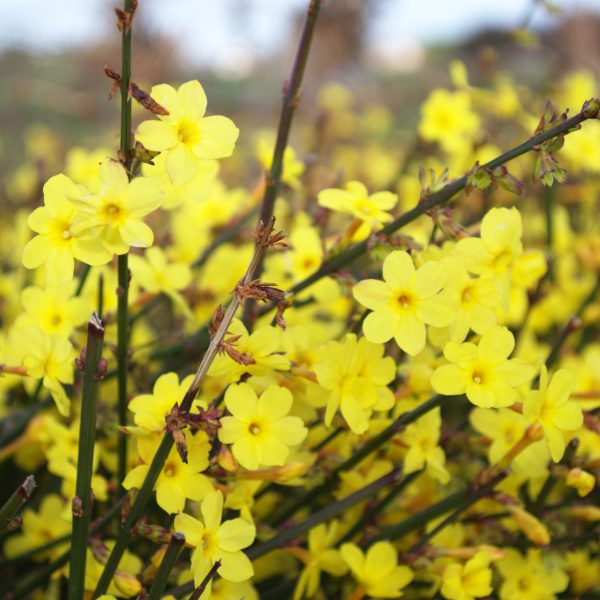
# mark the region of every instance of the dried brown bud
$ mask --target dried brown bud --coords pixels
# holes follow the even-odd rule
[[[134,82],[130,80],[129,85],[128,95],[134,99],[145,108],[154,114],[164,116],[169,115],[168,110],[154,100],[148,93],[143,90]],[[108,97],[109,101],[114,96],[119,89],[121,84],[121,78],[120,74],[106,66],[104,68],[105,73],[113,82]]]
[[[72,500],[72,511],[73,517],[78,518],[82,518],[84,515],[82,499],[78,496],[74,496]]]
[[[115,13],[118,19],[117,22],[117,29],[121,32],[125,31],[127,33],[131,31],[133,17],[137,9],[138,1],[136,0],[131,0],[131,11],[125,11],[119,8],[114,8]]]
[[[237,297],[241,305],[244,306],[245,300],[249,298],[259,300],[263,302],[271,301],[277,303],[282,302],[285,298],[285,292],[277,287],[275,283],[261,283],[259,279],[255,279],[245,284],[243,283],[238,283],[233,291]]]
[[[211,322],[208,327],[209,334],[212,340],[215,335],[218,329],[221,324],[224,317],[225,311],[222,305],[219,305],[215,310]]]
[[[81,351],[80,354],[79,358],[75,358],[75,364],[78,369],[82,372],[86,371],[85,370],[86,350],[85,346]]]
[[[100,380],[104,379],[108,369],[108,366],[107,359],[103,357],[101,357],[98,363],[96,372],[95,377],[96,380]]]

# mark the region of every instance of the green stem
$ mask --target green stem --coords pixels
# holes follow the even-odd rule
[[[76,487],[75,496],[73,500],[73,525],[71,541],[70,571],[68,596],[69,600],[81,600],[84,592],[87,541],[92,509],[92,494],[91,483],[93,472],[94,445],[96,430],[97,405],[99,393],[98,367],[102,353],[104,330],[98,317],[94,313],[88,323],[88,332],[83,379],[82,399],[80,421]]]
[[[489,494],[500,481],[507,477],[509,471],[505,471],[498,474],[484,485],[480,487],[472,486],[468,486],[466,489],[467,494],[451,514],[435,527],[421,538],[408,552],[416,552],[425,545],[446,527],[457,520],[459,516],[474,504]]]
[[[36,487],[35,479],[33,475],[29,475],[17,489],[13,493],[6,502],[0,509],[0,530],[4,530],[18,513],[22,507],[28,500]]]
[[[129,276],[128,263],[128,254],[118,256],[118,283],[117,294],[118,298],[117,315],[117,358],[118,380],[118,424],[124,427],[127,423],[127,413],[128,313]],[[131,169],[132,125],[132,115],[131,98],[129,92],[131,76],[131,21],[121,23],[121,70],[120,93],[121,104],[120,117],[120,158],[129,174]],[[118,437],[118,480],[120,484],[125,477],[127,466],[127,436],[119,430]],[[123,0],[123,12],[132,16],[132,0]]]
[[[69,561],[70,554],[70,550],[68,550],[56,560],[46,566],[41,570],[22,580],[15,588],[9,597],[15,599],[25,597],[32,591],[36,589],[57,570]],[[2,563],[2,566],[9,564],[23,561],[38,553],[65,542],[69,540],[72,535],[68,534],[43,545],[26,552],[14,558]],[[114,503],[104,516],[98,520],[90,529],[90,535],[97,533],[118,513],[125,498],[123,495],[116,503]]]
[[[74,296],[80,296],[86,281],[91,269],[91,266],[83,262],[76,291]]]
[[[211,580],[216,576],[217,572],[221,565],[221,560],[217,560],[213,565],[204,578],[198,587],[194,590],[189,599],[190,600],[198,600],[202,595],[206,589]]]
[[[451,182],[439,191],[430,195],[412,209],[408,211],[384,227],[379,233],[389,235],[420,217],[433,207],[443,204],[463,189],[467,183],[467,175]],[[582,111],[558,125],[532,137],[528,140],[485,164],[486,168],[493,169],[532,150],[537,146],[545,141],[569,132],[578,125],[589,118],[594,118]],[[343,252],[324,262],[316,272],[294,285],[289,291],[296,294],[310,286],[324,277],[333,273],[367,252],[368,246],[368,239],[352,246]]]
[[[315,513],[305,520],[281,531],[272,538],[266,541],[251,547],[244,552],[251,560],[255,560],[291,541],[309,531],[318,525],[334,518],[346,510],[369,498],[388,486],[397,483],[401,476],[401,469],[395,469],[359,490],[329,505]],[[193,588],[193,581],[168,592],[177,597],[190,593]]]
[[[364,514],[358,522],[339,540],[338,545],[351,540],[357,535],[362,532],[369,523],[373,522],[374,518],[379,514],[409,485],[415,480],[417,476],[421,474],[421,470],[407,475],[395,486],[378,502],[374,505],[367,508]]]
[[[600,290],[600,276],[598,276],[595,285],[589,293],[584,299],[571,318],[559,333],[551,348],[550,352],[545,362],[546,366],[549,370],[554,366],[560,355],[560,353],[569,336],[580,328],[580,318],[587,307],[594,301]]]
[[[345,461],[336,467],[324,483],[306,492],[301,496],[285,511],[275,518],[273,525],[278,527],[299,509],[306,505],[322,494],[330,490],[337,482],[340,473],[351,469],[380,447],[409,424],[413,422],[431,410],[439,406],[445,397],[440,395],[435,395],[411,411],[402,414],[385,429],[362,446]]]
[[[146,600],[159,600],[162,596],[170,575],[185,543],[185,537],[181,532],[176,532],[171,535],[171,539],[157,572],[153,583]]]
[[[266,185],[260,212],[260,221],[266,224],[273,215],[274,205],[279,188],[283,169],[283,159],[288,140],[294,114],[300,99],[300,88],[304,74],[307,61],[322,0],[310,0],[304,25],[296,55],[290,79],[285,85],[283,103],[277,132],[277,136],[270,169],[267,175]]]
[[[129,281],[128,254],[118,255],[118,282],[117,295],[118,299],[117,314],[117,361],[118,383],[118,424],[122,427],[127,425],[127,407],[128,403],[127,394],[128,358],[128,299]],[[127,468],[127,436],[119,430],[118,435],[118,479],[119,483],[124,480]]]
[[[422,511],[411,516],[397,524],[388,528],[369,540],[369,543],[374,543],[381,540],[396,540],[415,530],[424,526],[429,522],[451,511],[455,511],[461,507],[461,513],[486,494],[503,479],[507,476],[508,472],[501,472],[483,486],[477,491],[470,485],[454,493],[435,504],[428,507]],[[429,540],[431,536],[429,533],[425,541]]]
[[[167,432],[163,437],[150,465],[148,472],[133,504],[111,552],[93,595],[93,599],[105,593],[131,538],[131,529],[141,516],[153,492],[154,486],[159,475],[173,445],[173,436]],[[239,306],[239,298],[234,295],[212,340],[180,405],[180,411],[185,412],[190,410],[193,403],[212,363],[218,352],[219,347]],[[253,257],[242,281],[245,285],[253,279],[256,268],[267,246],[268,240],[274,225],[274,219],[271,219],[257,243]]]

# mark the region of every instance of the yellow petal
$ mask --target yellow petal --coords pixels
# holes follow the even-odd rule
[[[387,256],[383,264],[383,276],[385,280],[394,291],[402,291],[412,287],[415,276],[415,269],[413,261],[407,252],[403,251],[394,251]]]
[[[202,86],[196,79],[183,84],[178,88],[177,93],[182,111],[186,118],[192,121],[199,121],[204,115],[207,105],[207,100],[206,95]]]
[[[231,120],[223,116],[210,116],[202,119],[200,126],[200,142],[193,149],[195,156],[201,159],[216,159],[229,157],[233,153],[234,147],[239,135],[239,130]]]
[[[187,146],[183,144],[179,144],[166,151],[166,158],[165,167],[172,184],[178,186],[184,185],[189,183],[196,177],[198,170],[198,160]]]

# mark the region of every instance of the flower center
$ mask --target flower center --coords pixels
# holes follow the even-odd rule
[[[406,295],[402,294],[398,299],[398,302],[402,308],[406,310],[410,308],[411,303],[410,298]]]
[[[164,472],[165,476],[170,477],[174,476],[176,472],[176,468],[175,464],[171,463],[166,463],[164,470]]]
[[[259,424],[257,423],[251,423],[248,428],[249,432],[253,435],[256,436],[260,434],[261,432],[261,428]]]
[[[63,230],[62,237],[63,239],[68,240],[72,237],[70,232],[69,230],[65,230],[64,232]]]
[[[474,383],[479,385],[480,384],[483,382],[483,375],[479,372],[475,371],[472,376],[472,380]]]
[[[190,121],[186,120],[182,120],[178,126],[177,133],[178,137],[182,144],[192,146],[198,144],[200,141],[200,134],[198,126],[195,122]]]
[[[461,298],[462,302],[467,303],[471,301],[473,297],[472,291],[473,291],[471,287],[466,287],[463,291],[461,295]]]

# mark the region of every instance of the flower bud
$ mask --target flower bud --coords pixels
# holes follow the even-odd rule
[[[579,497],[585,497],[594,489],[596,480],[592,474],[579,468],[573,468],[568,473],[566,479],[566,484],[573,487],[577,490]]]
[[[518,526],[527,538],[532,542],[537,545],[543,546],[548,544],[551,540],[549,533],[545,525],[534,516],[520,507],[511,505],[507,507],[508,512],[513,516]]]

